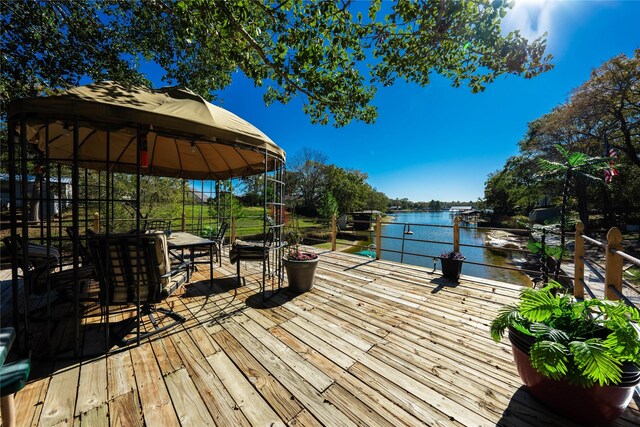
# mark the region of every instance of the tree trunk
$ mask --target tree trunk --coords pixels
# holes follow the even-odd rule
[[[29,205],[29,217],[30,221],[40,222],[40,202],[42,197],[41,192],[41,175],[38,173],[36,173],[32,189]]]
[[[571,179],[572,172],[570,168],[566,173],[564,182],[563,187],[563,196],[561,210],[561,216],[560,239],[560,246],[561,250],[560,253],[555,270],[554,277],[555,280],[558,280],[560,274],[565,245],[565,237],[564,233],[566,226],[566,207],[568,198],[569,186]]]
[[[576,176],[575,183],[575,190],[577,199],[578,207],[578,211],[580,220],[584,225],[586,230],[588,227],[589,217],[588,210],[587,182],[585,182],[585,178],[581,176]]]

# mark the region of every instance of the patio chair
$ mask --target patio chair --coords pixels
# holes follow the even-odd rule
[[[226,230],[228,229],[228,222],[224,221],[220,224],[220,227],[215,235],[210,237],[204,236],[214,242],[213,246],[209,245],[200,247],[194,247],[190,249],[190,257],[194,259],[202,257],[211,257],[215,254],[216,260],[222,267],[222,250],[224,242]],[[192,266],[193,270],[197,270],[195,261]]]
[[[216,242],[215,246],[217,251],[216,256],[220,266],[222,265],[222,249],[224,245],[225,234],[229,226],[228,222],[224,221],[221,224],[219,229],[217,233],[213,238],[214,242]]]
[[[221,267],[222,263],[222,249],[224,244],[225,236],[227,230],[229,225],[227,221],[223,221],[220,226],[215,236],[207,237],[211,240],[215,242],[214,248],[215,252],[216,260]]]
[[[164,231],[171,230],[171,225],[172,221],[170,220],[145,220],[143,227],[144,227],[144,230],[153,231],[155,230],[160,231]]]
[[[237,263],[237,280],[238,286],[241,286],[240,265],[240,261],[261,261],[266,263],[267,272],[270,274],[270,259],[269,254],[274,241],[275,236],[274,230],[271,226],[267,232],[267,233],[263,244],[251,243],[244,242],[237,240],[229,251],[230,263]]]
[[[94,231],[88,228],[85,235],[80,235],[76,233],[73,227],[67,227],[66,230],[67,233],[72,242],[76,240],[78,241],[79,255],[83,266],[91,266],[93,269],[93,261],[90,253],[88,248],[86,244],[86,239],[90,236],[97,235]]]
[[[22,272],[23,283],[25,296],[24,301],[24,310],[29,316],[29,321],[40,321],[59,320],[67,317],[71,314],[52,313],[52,309],[60,306],[59,302],[73,302],[72,296],[76,289],[75,285],[77,280],[80,293],[94,277],[94,271],[92,266],[82,266],[77,269],[68,268],[63,270],[59,270],[60,258],[60,251],[56,248],[28,242],[26,243],[27,255],[25,259],[24,254],[25,239],[20,236],[13,238],[9,236],[2,239],[8,251],[16,254],[17,266]],[[56,293],[54,298],[46,297],[46,304],[42,305],[42,299],[32,300],[28,297],[33,295],[37,296],[52,295]],[[29,307],[32,303],[35,307]]]
[[[96,268],[100,281],[100,303],[105,309],[107,342],[109,342],[109,306],[137,305],[140,301],[139,313],[129,320],[126,324],[141,323],[139,316],[147,315],[154,329],[126,341],[123,336],[119,340],[119,344],[125,346],[173,327],[186,320],[183,316],[165,308],[157,308],[156,304],[161,302],[189,280],[189,262],[184,262],[177,266],[172,266],[168,254],[167,238],[164,233],[155,231],[143,234],[129,233],[90,237],[89,248],[93,257],[97,261]],[[174,321],[161,327],[155,317],[155,313],[161,313],[168,318]]]
[[[78,278],[82,285],[93,277],[93,267],[89,266],[83,266],[78,269],[76,273],[71,269],[56,271],[56,267],[60,264],[60,253],[58,249],[54,247],[48,247],[43,245],[27,242],[27,258],[23,258],[25,241],[20,235],[15,239],[9,236],[2,239],[9,251],[17,254],[18,267],[22,270],[25,281],[25,291],[27,295],[42,295],[50,291],[57,290],[61,288],[70,286],[74,284],[74,278]]]

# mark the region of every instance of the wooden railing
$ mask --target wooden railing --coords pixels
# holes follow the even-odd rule
[[[604,282],[604,298],[611,300],[622,300],[629,305],[635,305],[623,294],[623,265],[625,260],[640,267],[640,260],[624,252],[622,245],[622,235],[619,229],[614,227],[609,230],[606,242],[601,242],[584,234],[584,225],[579,221],[576,226],[575,236],[573,293],[576,298],[584,298],[585,291],[592,298],[597,298],[594,292],[585,281],[585,267]],[[605,256],[605,265],[601,268],[585,256],[586,251],[585,247],[586,243],[602,250]],[[382,251],[382,217],[377,215],[375,230],[375,247],[376,259],[380,259]],[[456,216],[452,229],[452,242],[454,251],[460,252],[460,218]],[[337,247],[337,239],[338,233],[337,220],[334,215],[330,223],[330,236],[331,250],[335,251]],[[231,218],[230,242],[234,242],[236,234],[236,220]],[[94,215],[93,226],[94,231],[99,232],[100,228],[100,217],[97,211]],[[182,218],[182,230],[185,226],[184,218]]]
[[[626,304],[636,306],[623,292],[623,265],[625,260],[640,267],[640,260],[624,252],[622,246],[622,235],[619,229],[614,227],[609,230],[606,243],[600,242],[584,234],[584,225],[580,222],[576,223],[574,265],[575,270],[573,279],[574,287],[574,297],[583,299],[585,291],[593,298],[597,297],[585,282],[584,278],[585,266],[596,275],[605,283],[603,297],[610,300],[623,300]],[[605,255],[605,264],[603,268],[604,275],[597,266],[585,257],[585,243],[591,244],[602,249]],[[376,259],[380,259],[382,250],[382,221],[379,215],[376,220],[375,235]],[[460,218],[456,216],[452,229],[452,237],[453,251],[460,252]],[[336,251],[337,229],[335,215],[331,222],[331,250]]]
[[[604,298],[611,300],[622,300],[628,305],[635,306],[623,292],[623,265],[625,260],[637,266],[640,266],[640,260],[624,252],[622,246],[622,235],[619,229],[615,227],[611,228],[607,234],[607,239],[606,244],[588,236],[584,235],[584,225],[580,222],[576,223],[575,242],[575,250],[574,265],[575,269],[574,286],[574,297],[583,299],[585,290],[592,298],[596,297],[594,293],[585,282],[584,277],[585,266],[603,281],[604,285]],[[605,256],[604,275],[594,263],[586,258],[585,253],[585,243],[588,243],[603,250]]]

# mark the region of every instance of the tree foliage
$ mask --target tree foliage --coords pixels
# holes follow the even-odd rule
[[[574,90],[566,102],[553,108],[550,112],[529,123],[525,137],[519,142],[520,154],[508,160],[502,170],[490,175],[485,185],[485,195],[487,203],[503,213],[528,213],[537,199],[546,194],[553,196],[567,195],[564,199],[565,205],[577,210],[583,223],[588,224],[589,211],[595,209],[604,213],[605,223],[611,226],[614,210],[626,216],[639,209],[640,185],[636,179],[640,162],[640,50],[636,50],[633,57],[619,55],[606,62],[592,72],[590,79]],[[609,160],[620,174],[607,186],[588,186],[587,175],[577,174],[570,180],[572,188],[564,188],[560,185],[544,180],[538,184],[532,182],[541,168],[536,159],[543,159],[570,167],[569,161],[556,147],[559,143],[561,150],[584,153],[585,158],[608,157],[610,147],[618,154]],[[602,178],[602,171],[597,176]]]
[[[290,184],[293,184],[293,191],[303,196],[304,204],[308,207],[316,207],[322,195],[321,190],[324,184],[325,177],[323,169],[327,162],[327,155],[318,150],[305,147],[300,152],[293,156],[290,162],[290,169],[294,172],[295,180]]]
[[[264,101],[287,103],[295,97],[301,98],[303,110],[314,123],[344,125],[354,120],[372,123],[378,114],[372,102],[378,85],[388,86],[398,79],[428,86],[433,72],[446,76],[455,87],[465,84],[474,92],[481,91],[499,76],[509,74],[532,77],[551,68],[550,56],[545,54],[545,38],[527,42],[518,31],[503,35],[499,25],[511,6],[511,2],[499,0],[422,1],[358,2],[347,0],[328,1],[220,0],[93,0],[89,2],[70,0],[1,0],[2,13],[0,43],[3,67],[0,89],[2,103],[21,97],[32,96],[78,85],[84,77],[94,80],[106,79],[149,84],[141,66],[149,62],[160,66],[166,83],[187,86],[208,99],[231,83],[233,74],[238,70],[264,89]]]

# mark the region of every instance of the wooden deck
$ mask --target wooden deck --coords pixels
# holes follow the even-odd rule
[[[209,283],[209,270],[198,271],[183,291],[167,300],[167,304],[187,317],[187,322],[136,347],[82,360],[35,361],[29,384],[17,396],[18,425],[141,426],[372,426],[429,425],[452,426],[570,426],[569,422],[541,407],[522,386],[512,361],[510,346],[490,340],[488,324],[501,306],[515,301],[518,287],[465,276],[456,287],[428,269],[332,252],[322,253],[313,291],[298,296],[282,290],[262,305],[258,283],[262,270],[261,263],[242,263],[242,272],[247,284],[239,289],[235,284],[235,266],[216,267],[214,284]],[[95,327],[96,317],[83,321],[84,348],[88,353],[98,348],[101,332]],[[616,426],[640,425],[638,395]],[[55,345],[69,342],[71,327],[57,324],[54,334]]]

